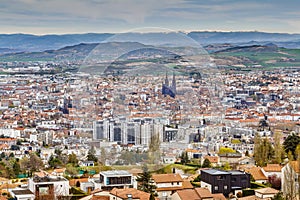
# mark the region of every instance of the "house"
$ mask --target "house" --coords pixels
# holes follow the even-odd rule
[[[243,189],[251,187],[250,186],[250,174],[247,173],[242,171],[235,170],[229,171],[225,171],[213,169],[207,169],[205,170],[201,170],[201,187],[208,188],[208,190],[213,194],[218,193],[222,193],[226,196],[228,196],[230,192],[235,194],[239,192]]]
[[[11,190],[10,193],[12,197],[16,200],[33,200],[35,199],[35,195],[28,189],[20,189],[22,188],[19,189]]]
[[[104,171],[100,172],[100,189],[105,190],[111,190],[114,188],[127,188],[132,187],[133,183],[133,175],[128,172],[124,170],[113,170],[111,171]]]
[[[268,198],[270,199],[274,197],[279,191],[275,189],[271,188],[263,188],[255,190],[255,196],[261,199],[268,199]]]
[[[84,167],[94,166],[94,161],[80,161],[79,164],[79,166]]]
[[[275,175],[280,178],[281,178],[281,174],[282,166],[278,164],[266,164],[268,165],[262,168],[263,170],[263,172],[267,178],[268,177]]]
[[[129,200],[127,199],[136,200],[149,200],[150,196],[150,194],[136,189],[134,188],[130,188],[120,189],[114,188],[114,189],[110,191],[110,197],[113,197],[110,199],[123,200]]]
[[[259,183],[264,184],[268,182],[268,177],[265,176],[264,172],[263,172],[261,167],[257,167],[256,166],[252,167],[250,169],[246,169],[245,171],[251,174],[251,175],[255,181],[255,182]]]
[[[54,169],[52,173],[52,175],[57,176],[63,176],[65,172],[66,168],[57,168],[59,169]]]
[[[170,198],[172,194],[176,192],[178,190],[182,190],[183,188],[183,181],[182,177],[178,174],[154,174],[153,173],[152,178],[156,187],[156,191],[158,195],[158,198]]]
[[[282,169],[281,188],[283,195],[291,195],[294,197],[295,197],[299,190],[299,185],[298,178],[300,174],[300,165],[299,161],[290,161],[289,163],[285,165]]]
[[[220,193],[216,194],[212,194],[207,188],[196,188],[194,189],[186,189],[180,190],[176,192],[172,195],[172,200],[226,200],[225,196],[224,195]]]
[[[208,159],[210,162],[212,166],[213,167],[217,167],[219,164],[219,157],[217,156],[205,156],[204,159]]]
[[[223,163],[227,163],[231,164],[238,163],[241,158],[242,158],[242,154],[240,153],[224,153],[226,154],[221,154],[219,155],[220,159],[220,162]]]
[[[37,199],[41,198],[42,196],[46,196],[50,198],[53,198],[59,196],[69,196],[69,188],[70,188],[68,180],[60,176],[51,176],[48,174],[44,175],[41,176],[37,175],[36,175],[28,180],[28,187],[30,191],[34,194]]]

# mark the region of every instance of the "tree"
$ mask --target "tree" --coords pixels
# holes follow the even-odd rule
[[[186,151],[182,152],[182,153],[180,157],[181,161],[181,164],[185,165],[186,164],[190,161],[189,160],[188,155]]]
[[[237,153],[236,152],[234,149],[226,147],[220,147],[218,155],[219,154],[233,153]]]
[[[72,151],[72,154],[69,154],[68,157],[68,163],[72,165],[73,166],[78,166],[78,160],[76,154],[75,155]]]
[[[43,163],[41,159],[34,153],[32,153],[29,155],[29,159],[28,157],[24,157],[21,161],[20,159],[20,167],[22,172],[28,172],[30,174],[39,170],[43,168]]]
[[[210,160],[206,158],[205,159],[203,162],[202,167],[205,168],[210,168],[212,166]]]
[[[274,159],[274,163],[279,164],[282,162],[283,154],[284,154],[283,147],[280,141],[281,141],[282,135],[280,132],[276,131],[275,130],[274,137],[274,152],[275,150]]]
[[[137,180],[138,184],[139,182],[138,189],[145,192],[150,193],[150,199],[151,197],[152,196],[156,196],[155,193],[155,189],[156,187],[153,182],[151,173],[149,171],[146,165],[144,165],[143,168],[143,173],[139,174],[136,180]]]
[[[96,153],[96,151],[93,145],[89,151],[88,150],[87,159],[88,161],[92,161],[97,162],[98,160],[98,159],[95,155]]]
[[[296,194],[297,193],[296,188],[296,181],[295,181],[297,177],[296,178],[296,173],[295,173],[291,163],[290,161],[283,169],[282,187],[282,191],[284,196],[287,200],[295,200],[297,199]],[[296,161],[291,161],[294,162]]]
[[[285,198],[283,196],[282,192],[278,192],[273,198],[270,199],[275,200],[285,200]]]
[[[161,157],[160,147],[160,143],[159,134],[153,134],[150,139],[149,145],[148,158],[149,164],[158,164],[159,161]]]
[[[274,175],[268,177],[268,179],[269,183],[273,186],[271,187],[274,188],[278,190],[282,189],[281,188],[281,178],[279,177],[275,174],[272,174]]]
[[[290,151],[293,156],[293,159],[296,160],[296,148],[300,143],[300,137],[293,132],[293,133],[289,135],[286,139],[283,144],[285,152],[288,154]]]
[[[57,157],[53,155],[51,155],[48,162],[49,166],[53,168],[56,168],[62,165],[62,161]]]
[[[258,166],[266,166],[272,159],[274,154],[274,150],[270,142],[267,138],[262,138],[257,134],[254,139],[254,158]]]

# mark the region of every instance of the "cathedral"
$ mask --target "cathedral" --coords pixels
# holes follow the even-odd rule
[[[166,72],[166,75],[164,83],[162,85],[162,94],[165,96],[169,95],[170,97],[175,98],[176,94],[176,82],[175,73],[173,73],[173,77],[172,82],[173,83],[169,84],[168,76]]]

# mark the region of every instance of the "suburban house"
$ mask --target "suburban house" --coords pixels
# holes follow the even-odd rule
[[[133,183],[133,175],[128,172],[124,170],[113,170],[111,171],[104,171],[100,172],[100,189],[105,190],[111,190],[114,188],[127,188],[132,187]]]
[[[41,198],[43,196],[52,198],[60,196],[68,196],[69,194],[69,190],[70,186],[69,185],[69,181],[63,177],[59,176],[51,176],[47,174],[43,176],[39,176],[38,174],[28,180],[28,187],[30,191],[34,194],[37,199]]]
[[[226,153],[224,154],[219,154],[221,164],[222,163],[226,163],[233,164],[238,163],[241,158],[242,158],[242,154],[240,153]]]
[[[136,189],[134,188],[130,188],[120,189],[114,188],[114,189],[110,191],[110,197],[112,197],[112,199],[121,200],[129,200],[127,199],[136,200],[149,200],[150,196],[150,194]]]
[[[256,189],[255,192],[255,196],[261,199],[268,199],[268,198],[270,199],[274,197],[279,191],[275,189],[271,188],[263,188],[259,189]]]
[[[171,198],[171,195],[177,191],[183,189],[183,181],[182,177],[178,174],[154,174],[153,173],[152,178],[156,187],[156,191],[158,195],[158,198],[163,199]]]
[[[263,171],[261,167],[258,167],[254,166],[250,168],[245,170],[246,172],[250,173],[253,178],[255,181],[255,182],[264,184],[268,182],[268,176],[267,178]]]
[[[262,168],[263,170],[263,172],[267,178],[273,175],[275,175],[280,178],[281,178],[282,173],[281,175],[282,166],[278,164],[266,164],[268,165]]]
[[[209,191],[214,194],[217,193],[222,193],[226,196],[227,196],[231,193],[235,194],[239,192],[243,189],[251,187],[250,186],[250,174],[247,173],[242,171],[235,170],[229,171],[225,171],[214,169],[207,169],[205,170],[201,170],[201,187],[208,188]]]
[[[196,188],[194,189],[188,189],[180,190],[176,192],[172,195],[172,200],[226,200],[225,196],[224,195],[220,193],[216,194],[212,194],[207,188]]]

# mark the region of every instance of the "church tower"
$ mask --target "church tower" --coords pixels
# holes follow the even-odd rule
[[[175,73],[173,72],[172,86],[172,89],[175,94],[177,93],[176,90],[176,82]]]

